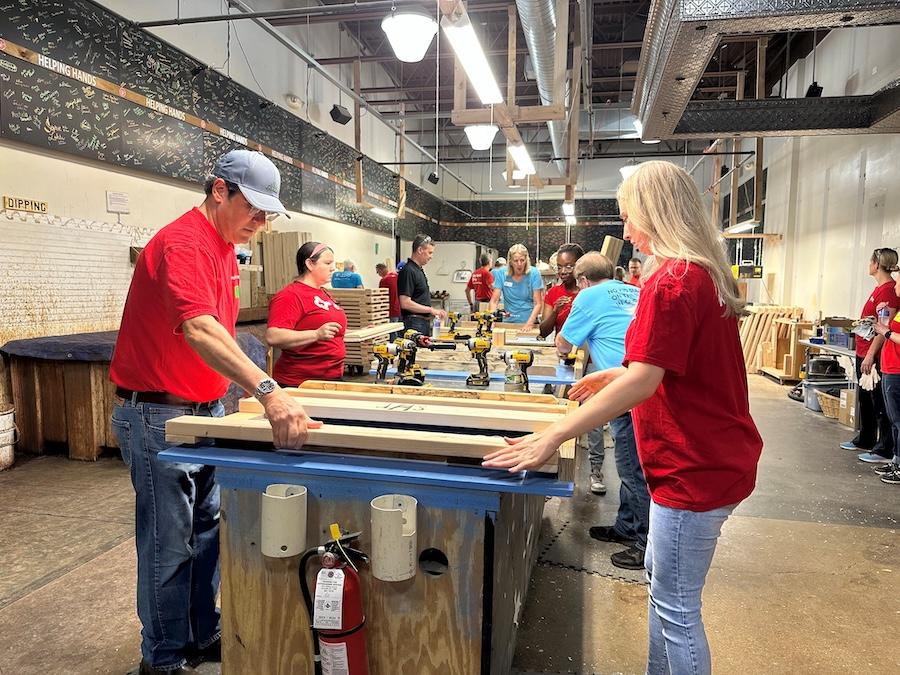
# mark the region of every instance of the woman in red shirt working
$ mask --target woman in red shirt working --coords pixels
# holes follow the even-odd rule
[[[575,264],[585,253],[580,245],[572,243],[566,243],[561,246],[557,253],[557,266],[559,283],[548,290],[545,295],[541,322],[539,326],[540,336],[545,337],[555,330],[558,335],[571,310],[571,304],[578,292],[578,286],[573,273]]]
[[[345,347],[343,339],[347,324],[345,313],[323,287],[330,279],[335,268],[334,253],[328,245],[308,241],[299,248],[296,257],[298,278],[275,295],[270,304],[266,342],[273,347],[278,347],[283,351],[273,367],[273,378],[282,386],[295,387],[308,379],[338,380],[342,378]]]
[[[873,463],[885,463],[893,457],[894,445],[890,421],[885,409],[885,399],[882,394],[882,383],[878,382],[871,391],[858,387],[860,429],[854,439],[841,444],[840,448],[853,451],[862,450],[858,457],[861,461]],[[860,317],[876,317],[879,309],[888,307],[895,311],[900,307],[900,299],[895,291],[895,283],[890,273],[897,271],[898,254],[893,248],[879,248],[874,250],[869,263],[869,275],[875,278],[876,286],[863,307]],[[884,343],[883,338],[877,336],[871,341],[856,336],[856,372],[858,380],[863,373],[870,373],[874,367],[878,371],[879,355]]]
[[[892,425],[894,447],[892,461],[876,465],[875,472],[880,475],[882,482],[893,485],[900,485],[900,315],[895,307],[886,304],[888,311],[886,320],[877,322],[875,328],[878,335],[883,337],[884,344],[880,354],[880,365],[883,376],[882,389],[886,411]],[[895,285],[895,293],[900,294],[900,276]]]
[[[632,410],[638,453],[652,499],[645,567],[650,581],[648,673],[710,673],[711,659],[701,616],[701,594],[722,526],[737,504],[753,492],[762,441],[750,416],[745,368],[736,320],[744,308],[717,232],[708,215],[695,185],[686,171],[666,161],[645,162],[621,184],[617,195],[626,238],[643,251],[652,252],[633,322],[626,333],[624,367],[591,373],[573,386],[570,397],[586,403],[543,432],[508,441],[509,447],[486,456],[484,465],[518,471],[541,466],[566,441]]]

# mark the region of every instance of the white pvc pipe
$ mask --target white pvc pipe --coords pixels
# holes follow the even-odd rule
[[[270,484],[261,498],[261,550],[264,556],[279,558],[290,557],[301,554],[306,548],[307,524],[307,487],[287,484]]]
[[[396,494],[388,494],[377,497],[371,501],[371,570],[374,577],[382,581],[395,582],[412,578],[416,574],[417,530],[417,500],[411,496]]]

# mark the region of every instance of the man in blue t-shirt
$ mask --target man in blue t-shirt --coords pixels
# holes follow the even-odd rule
[[[576,262],[574,273],[581,289],[572,303],[572,309],[555,342],[559,353],[568,354],[574,346],[587,345],[592,360],[586,372],[591,372],[621,366],[624,358],[626,329],[632,321],[640,290],[636,287],[613,279],[615,266],[599,252],[589,252]],[[643,568],[649,522],[650,497],[638,458],[631,416],[630,411],[609,422],[614,442],[614,457],[621,482],[620,504],[615,523],[611,526],[590,527],[590,536],[597,540],[627,544],[629,548],[611,555],[612,565],[628,569]],[[591,466],[591,492],[605,494],[602,472],[604,454],[603,429],[599,428],[588,433],[588,441]]]
[[[344,267],[343,271],[336,271],[332,274],[331,283],[332,288],[339,289],[344,289],[363,288],[363,283],[361,275],[356,272],[356,263],[351,259],[344,260]]]

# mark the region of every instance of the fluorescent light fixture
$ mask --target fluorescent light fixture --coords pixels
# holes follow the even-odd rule
[[[629,163],[619,169],[619,170],[623,180],[627,179],[630,176],[638,170],[639,164]]]
[[[431,17],[422,13],[410,11],[398,11],[384,18],[381,23],[381,27],[388,39],[398,59],[403,62],[412,63],[422,61],[438,29],[436,21]]]
[[[635,118],[633,125],[636,132],[639,138],[643,136],[643,127],[642,123],[639,119]]]
[[[384,208],[376,206],[369,207],[373,213],[387,219],[396,219],[397,214]]]
[[[566,215],[565,218],[565,223],[568,225],[575,225],[577,221],[575,216],[573,215]]]
[[[463,10],[462,14],[454,20],[446,16],[442,18],[441,23],[445,34],[466,74],[469,81],[484,105],[498,104],[504,101],[483,49],[474,30],[467,13]]]
[[[564,215],[569,216],[574,216],[575,210],[575,206],[574,201],[564,201],[562,204],[562,211]]]
[[[526,178],[526,174],[522,171],[514,169],[512,175],[513,180],[523,180]],[[507,179],[507,171],[504,171],[500,174],[505,182]]]
[[[661,141],[661,139],[655,138],[653,139],[641,139],[642,144],[659,144]]]
[[[513,160],[520,171],[527,175],[534,175],[536,171],[526,147],[523,143],[522,145],[508,145],[508,151]]]
[[[475,150],[488,150],[491,146],[498,130],[498,126],[491,124],[479,124],[475,125],[467,125],[464,129],[471,146]]]
[[[727,234],[736,234],[750,231],[761,224],[759,221],[753,220],[748,220],[726,228],[723,232]]]

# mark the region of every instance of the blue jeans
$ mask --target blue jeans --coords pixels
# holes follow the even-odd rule
[[[432,323],[430,319],[424,316],[412,315],[407,315],[403,317],[403,321],[405,330],[415,330],[430,337],[432,333]]]
[[[654,502],[650,508],[650,528],[645,560],[646,575],[650,583],[648,612],[649,624],[649,649],[647,675],[705,675],[711,673],[711,657],[701,615],[701,595],[722,526],[736,505],[729,506],[704,512],[697,512],[660,506]]]
[[[610,421],[610,428],[614,441],[614,457],[620,480],[620,489],[619,493],[620,503],[614,528],[619,534],[636,539],[636,546],[643,551],[647,548],[647,543],[649,524],[650,498],[644,475],[638,458],[631,414],[628,412],[617,418]]]
[[[402,331],[394,331],[388,336],[388,340],[392,342],[397,338],[402,336]],[[395,317],[389,317],[389,321],[392,323],[397,323],[402,322],[402,317],[397,316]]]
[[[887,373],[883,375],[881,387],[888,419],[890,420],[892,433],[893,445],[893,460],[894,464],[900,464],[900,374],[893,374]]]
[[[136,496],[135,513],[135,534],[137,554],[137,611],[143,627],[141,648],[143,659],[154,668],[173,669],[183,666],[190,651],[204,648],[219,638],[220,630],[216,597],[219,586],[219,489],[214,477],[214,468],[200,464],[187,464],[162,461],[156,455],[172,445],[165,441],[165,421],[181,415],[223,416],[223,405],[185,407],[127,401],[114,406],[112,423],[124,461],[129,468]]]
[[[605,458],[605,451],[603,427],[590,430],[587,434],[589,460],[592,473],[600,472]],[[592,359],[586,367],[584,373],[586,375],[598,371]]]

